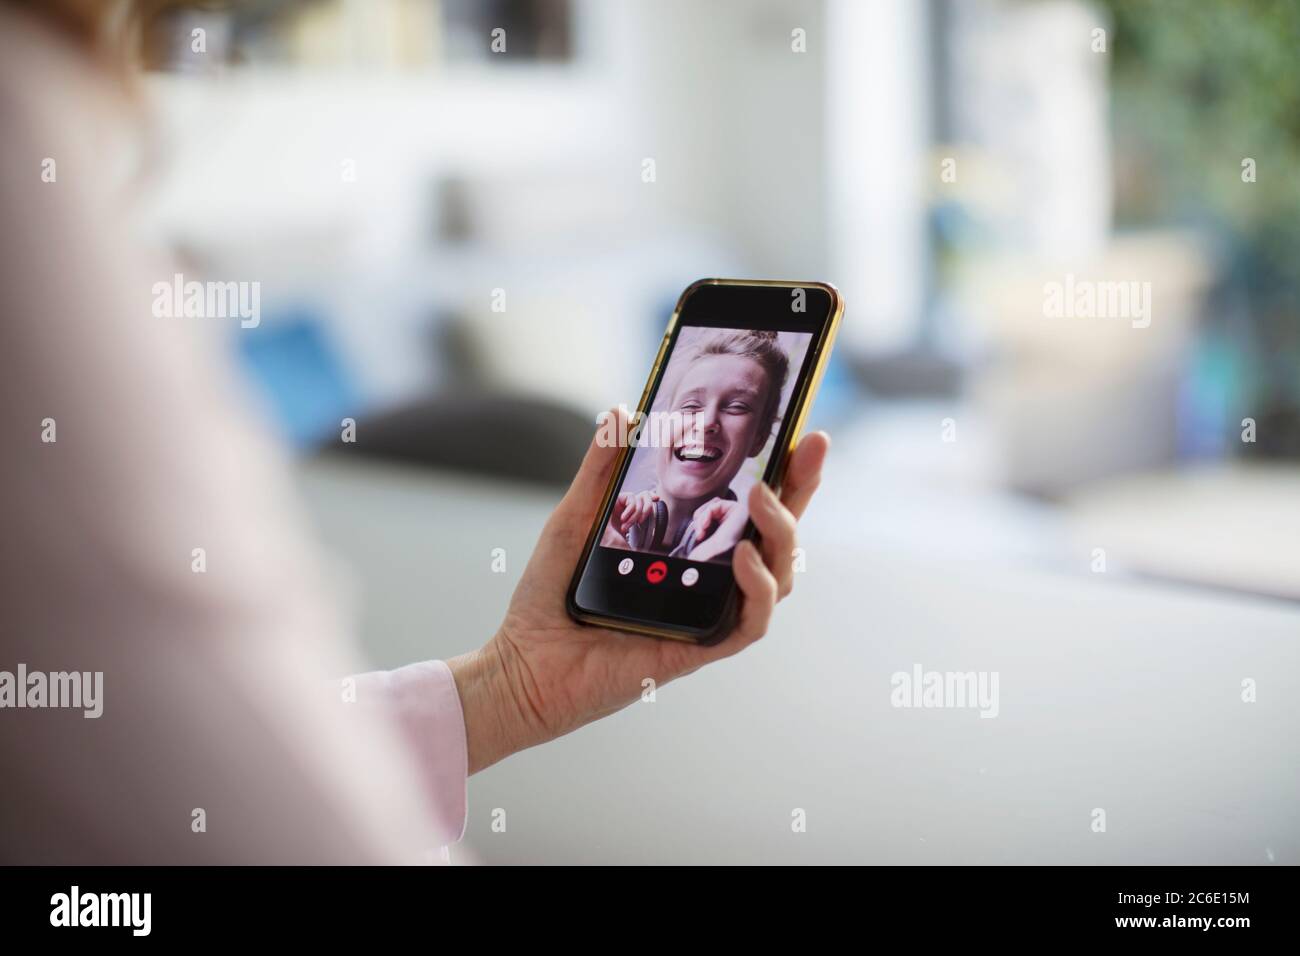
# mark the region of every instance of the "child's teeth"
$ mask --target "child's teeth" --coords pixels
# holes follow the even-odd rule
[[[698,460],[711,457],[710,451],[702,446],[697,448],[682,448],[680,457]]]

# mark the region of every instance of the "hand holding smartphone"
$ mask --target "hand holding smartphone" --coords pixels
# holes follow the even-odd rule
[[[826,283],[709,279],[693,283],[680,297],[636,412],[634,430],[616,465],[570,585],[566,606],[575,620],[650,635],[707,644],[722,639],[733,626],[737,609],[737,589],[730,564],[739,541],[755,536],[747,505],[753,483],[762,481],[777,491],[828,359],[844,305],[836,289]]]

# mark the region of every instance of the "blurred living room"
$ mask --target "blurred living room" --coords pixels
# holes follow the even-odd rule
[[[1279,863],[1300,857],[1300,107],[1300,10],[1295,3],[1169,0],[246,0],[160,10],[148,29],[144,93],[154,111],[148,226],[193,273],[261,282],[261,322],[222,330],[214,345],[237,355],[248,399],[296,450],[295,472],[374,668],[463,652],[491,635],[545,520],[577,468],[600,411],[636,400],[680,290],[703,276],[827,279],[848,303],[835,355],[808,424],[833,436],[822,488],[799,530],[807,564],[760,645],[601,722],[475,775],[458,863]],[[915,712],[891,703],[891,675],[918,667],[1000,674],[997,720],[958,710]],[[1080,287],[1126,295],[1121,315],[1075,308]],[[807,810],[807,832],[791,833],[791,807]]]

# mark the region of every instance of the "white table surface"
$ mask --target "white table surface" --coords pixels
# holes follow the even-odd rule
[[[803,531],[809,566],[759,646],[660,690],[654,703],[642,703],[546,746],[517,755],[471,779],[469,832],[452,859],[496,863],[1207,863],[1262,864],[1300,861],[1300,605],[1101,575],[1069,574],[1012,562],[932,558],[865,540],[846,546],[835,528],[853,501],[852,475],[833,471]],[[478,645],[492,633],[556,494],[534,488],[392,466],[317,460],[303,465],[302,484],[323,539],[357,585],[360,641],[377,667],[453,655]],[[999,672],[1000,715],[982,720],[974,710],[908,710],[890,706],[890,676],[918,663],[928,670]],[[491,551],[506,548],[507,573],[491,573]],[[1242,679],[1257,681],[1257,703],[1241,702]],[[791,832],[793,809],[806,810],[807,832]],[[1092,832],[1093,808],[1106,811],[1107,832]],[[506,810],[506,833],[491,832],[495,808]]]

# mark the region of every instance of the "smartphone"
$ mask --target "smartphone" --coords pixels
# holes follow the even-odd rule
[[[719,642],[733,629],[740,599],[730,565],[736,544],[757,534],[748,516],[748,493],[761,480],[779,492],[789,454],[793,451],[829,358],[844,305],[838,290],[824,282],[704,279],[691,284],[680,296],[635,413],[630,437],[623,446],[566,596],[569,613],[578,621],[654,636],[706,644]]]

